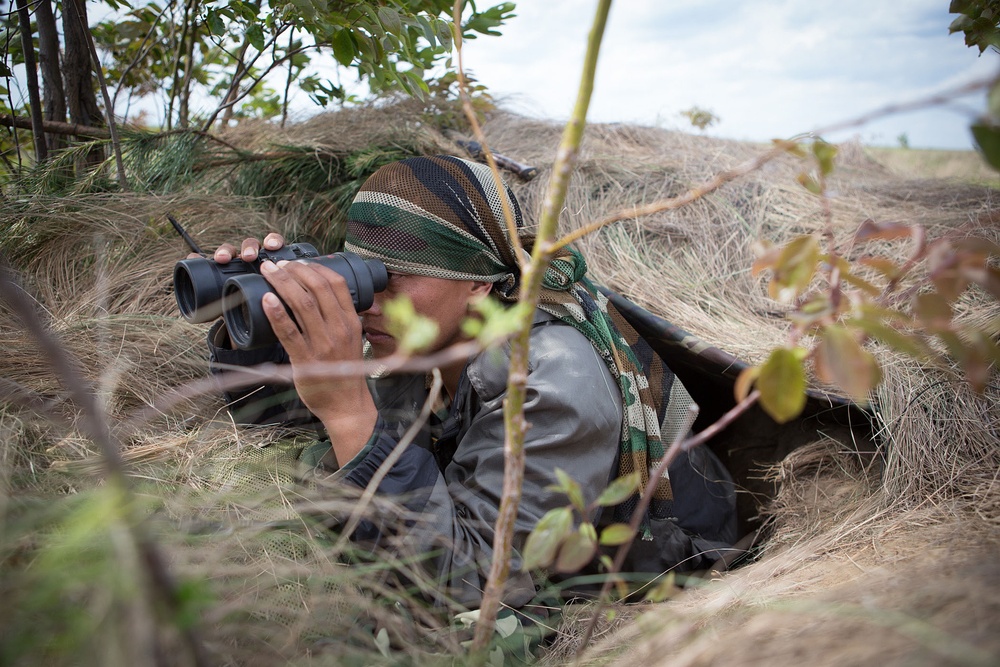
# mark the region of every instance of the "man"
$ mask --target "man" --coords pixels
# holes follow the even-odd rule
[[[302,372],[314,364],[360,360],[365,340],[376,358],[393,353],[397,345],[386,324],[384,305],[401,294],[409,297],[418,313],[435,320],[440,329],[430,351],[438,351],[463,340],[461,324],[472,304],[490,294],[510,303],[519,293],[519,263],[502,215],[504,198],[521,228],[521,212],[508,187],[498,192],[488,167],[450,156],[408,159],[381,168],[363,185],[348,213],[346,248],[366,258],[382,259],[390,274],[388,287],[359,319],[343,278],[314,262],[264,263],[260,270],[294,315],[294,321],[274,295],[265,296],[262,304],[292,368],[297,397],[322,424],[331,441],[319,464],[345,483],[365,488],[417,415],[428,394],[425,375],[402,375],[367,381],[361,377],[331,380]],[[678,426],[667,418],[691,402],[681,384],[587,279],[583,257],[573,251],[555,260],[546,277],[532,332],[526,399],[525,481],[516,523],[515,548],[519,548],[545,512],[568,503],[565,497],[548,489],[560,467],[581,485],[588,504],[619,475],[637,469],[645,480]],[[425,564],[444,592],[471,608],[478,607],[489,569],[503,477],[504,403],[510,347],[497,353],[485,352],[440,368],[448,405],[405,451],[378,486],[379,493],[398,498],[425,518],[407,530],[406,545],[427,557]],[[627,567],[656,574],[670,568],[703,569],[736,539],[733,490],[726,472],[706,449],[679,459],[660,483]],[[532,573],[520,570],[516,554],[503,602],[516,609],[530,602],[537,592]],[[280,350],[247,353],[226,349],[225,340],[214,338],[214,361],[245,364],[284,358]],[[600,523],[628,520],[638,498],[591,518]],[[354,537],[378,542],[384,538],[384,528],[366,522]],[[243,260],[254,260],[260,244],[249,238],[239,251]],[[234,246],[223,245],[214,257],[222,263],[237,255]],[[264,248],[280,248],[284,239],[274,233],[264,238]]]

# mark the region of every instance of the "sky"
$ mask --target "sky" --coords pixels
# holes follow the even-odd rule
[[[633,123],[697,132],[679,112],[696,106],[713,112],[720,120],[704,134],[741,140],[760,141],[789,137],[848,121],[885,106],[920,100],[962,84],[1000,74],[1000,55],[989,50],[980,57],[977,48],[966,47],[962,34],[949,35],[948,0],[620,0],[612,5],[600,56],[588,121]],[[565,121],[575,102],[587,37],[596,7],[596,0],[520,0],[515,17],[502,28],[502,36],[465,41],[463,64],[508,110],[534,117]],[[968,125],[986,107],[984,90],[934,109],[895,115],[873,123],[822,136],[833,142],[857,137],[871,145],[898,145],[902,134],[913,148],[971,148]]]

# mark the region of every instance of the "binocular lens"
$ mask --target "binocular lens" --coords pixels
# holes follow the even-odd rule
[[[225,267],[229,269],[224,274],[213,261],[200,258],[179,261],[174,267],[174,285],[176,302],[183,317],[192,323],[202,323],[211,321],[221,314],[221,296],[222,286],[228,274],[241,270],[242,266]]]
[[[317,257],[319,253],[312,245],[305,243],[297,243],[272,251],[260,249],[257,261],[247,262],[235,258],[226,264],[219,264],[207,258],[199,257],[186,259],[176,262],[174,270],[174,284],[175,296],[179,310],[184,318],[193,323],[202,323],[212,321],[222,314],[221,300],[225,281],[232,276],[254,274],[259,272],[259,264],[266,260],[276,261],[285,260],[292,260]]]

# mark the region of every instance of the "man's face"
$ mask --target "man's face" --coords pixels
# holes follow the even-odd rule
[[[387,288],[382,292],[376,294],[373,306],[361,314],[363,328],[374,357],[379,358],[389,355],[396,351],[397,341],[387,333],[387,325],[383,309],[384,304],[404,294],[412,301],[416,313],[435,321],[439,327],[438,337],[428,351],[432,352],[440,350],[462,339],[461,323],[468,313],[468,304],[489,293],[492,286],[488,283],[464,280],[452,280],[418,275],[390,273]]]

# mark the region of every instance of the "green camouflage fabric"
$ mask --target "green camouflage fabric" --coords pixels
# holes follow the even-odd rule
[[[492,173],[485,165],[449,156],[413,158],[382,167],[362,186],[349,211],[345,248],[365,258],[380,258],[390,271],[459,280],[482,280],[494,283],[493,293],[503,301],[515,302],[520,292],[520,265],[504,221],[503,198],[509,204],[519,230],[524,224],[514,193],[504,184],[502,192],[497,189]],[[581,332],[594,345],[618,383],[624,402],[618,476],[639,472],[642,489],[685,420],[684,415],[692,400],[682,385],[654,351],[588,278],[585,259],[576,250],[569,249],[553,260],[544,278],[539,307]],[[657,480],[654,496],[642,526],[647,527],[649,517],[662,518],[670,516],[673,496],[667,473]],[[628,521],[640,500],[638,493],[616,508],[616,520]]]

